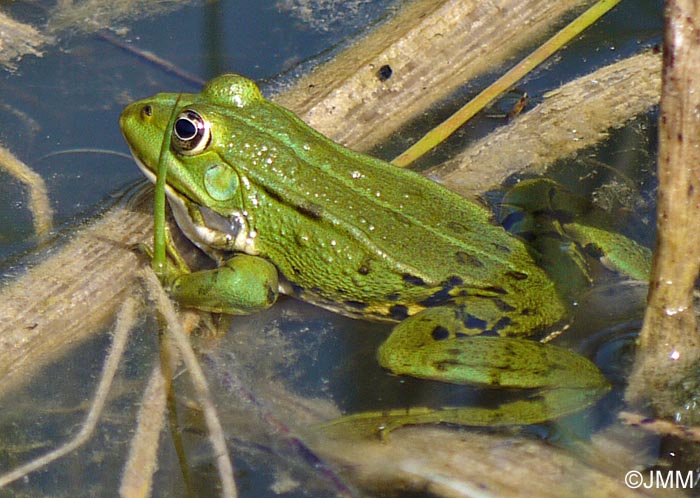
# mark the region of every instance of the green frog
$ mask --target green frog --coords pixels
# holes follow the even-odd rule
[[[537,340],[564,324],[569,308],[565,298],[522,239],[507,232],[484,205],[466,199],[418,174],[343,147],[310,128],[293,113],[264,98],[255,83],[239,75],[227,74],[210,81],[199,94],[162,93],[128,106],[121,115],[120,127],[141,170],[153,182],[160,158],[167,163],[166,192],[176,223],[191,241],[219,263],[216,269],[191,272],[171,266],[165,282],[172,296],[184,306],[230,314],[248,314],[270,307],[280,292],[351,317],[397,323],[376,356],[381,365],[393,373],[444,382],[523,389],[530,393],[527,399],[487,409],[473,407],[423,408],[351,416],[357,424],[366,421],[375,429],[389,430],[399,425],[444,422],[472,425],[530,424],[556,418],[589,407],[608,390],[608,382],[594,364],[574,352]],[[161,157],[161,144],[167,131],[172,137]]]

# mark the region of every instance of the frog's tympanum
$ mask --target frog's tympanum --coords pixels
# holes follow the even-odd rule
[[[563,348],[535,341],[562,323],[568,313],[566,299],[523,241],[495,222],[488,208],[464,198],[415,173],[343,147],[316,132],[289,111],[265,99],[252,81],[232,73],[212,80],[199,94],[160,94],[127,106],[121,117],[120,126],[141,169],[153,182],[168,122],[172,122],[171,141],[163,157],[167,167],[166,193],[177,223],[187,238],[220,263],[217,269],[189,273],[172,271],[167,283],[171,294],[184,306],[232,314],[248,314],[272,306],[280,292],[351,317],[397,323],[378,353],[378,361],[391,372],[445,382],[528,389],[528,399],[489,409],[453,408],[404,410],[394,420],[389,412],[383,426],[446,422],[471,425],[525,424],[559,417],[591,405],[609,388],[604,376],[589,360]]]

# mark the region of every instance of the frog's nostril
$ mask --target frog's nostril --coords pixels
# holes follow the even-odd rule
[[[141,113],[143,117],[148,117],[152,116],[152,106],[148,104],[146,105],[144,105],[141,110]]]

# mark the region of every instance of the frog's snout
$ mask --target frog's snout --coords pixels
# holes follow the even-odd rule
[[[133,126],[131,122],[136,107],[138,103],[132,103],[125,108],[122,112],[119,118],[119,123],[120,129],[125,138],[130,145],[131,141],[129,138],[130,133],[133,129]]]

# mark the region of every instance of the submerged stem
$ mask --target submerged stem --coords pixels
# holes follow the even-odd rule
[[[136,301],[132,298],[127,298],[119,312],[112,345],[104,364],[103,372],[90,409],[81,429],[75,437],[59,447],[16,468],[12,471],[0,476],[0,488],[26,476],[31,473],[44,467],[75,450],[89,440],[101,416],[111,385],[124,352],[129,334],[136,321]]]

